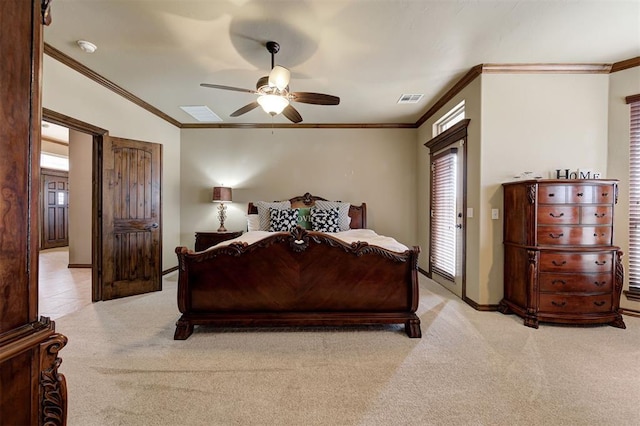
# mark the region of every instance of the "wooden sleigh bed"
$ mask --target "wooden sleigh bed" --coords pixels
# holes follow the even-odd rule
[[[183,340],[191,336],[195,325],[227,327],[282,326],[338,326],[364,324],[404,324],[406,334],[413,338],[421,338],[420,321],[416,314],[419,298],[417,272],[419,247],[415,246],[403,252],[396,252],[362,242],[347,244],[328,233],[312,231],[297,227],[292,232],[274,232],[266,238],[252,244],[235,242],[196,253],[184,247],[175,248],[179,261],[178,306],[182,315],[176,324],[174,339]],[[350,207],[351,228],[366,228],[366,204]],[[322,197],[306,195],[290,199],[292,206],[311,206]],[[256,213],[256,207],[250,202],[249,214]]]

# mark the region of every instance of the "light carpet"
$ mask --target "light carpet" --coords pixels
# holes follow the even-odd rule
[[[640,318],[625,316],[626,331],[608,326],[573,327],[542,324],[538,330],[525,327],[518,316],[476,311],[433,281],[420,275],[420,315],[423,338],[409,339],[401,326],[374,326],[340,328],[219,330],[199,326],[187,341],[173,341],[174,325],[179,316],[176,301],[176,273],[164,277],[164,291],[94,304],[56,320],[56,330],[70,338],[67,346],[59,353],[63,361],[59,371],[66,376],[68,387],[68,425],[397,425],[640,425]]]

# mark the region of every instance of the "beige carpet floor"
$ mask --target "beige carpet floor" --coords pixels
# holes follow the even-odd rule
[[[68,425],[94,425],[640,425],[640,318],[625,316],[626,331],[607,326],[575,327],[543,325],[537,330],[523,326],[521,318],[493,312],[477,312],[444,289],[421,275],[421,300],[418,314],[422,322],[423,339],[408,339],[400,326],[338,328],[219,330],[199,327],[187,341],[173,341],[174,323],[180,317],[176,305],[176,274],[165,277],[162,292],[94,304],[56,320],[57,330],[69,338],[69,344],[59,353],[63,361],[60,369],[68,383]]]

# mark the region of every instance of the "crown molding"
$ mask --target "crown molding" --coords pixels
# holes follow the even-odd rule
[[[308,129],[413,129],[421,127],[425,122],[479,76],[484,73],[511,73],[528,74],[537,73],[560,74],[606,74],[620,71],[634,67],[640,66],[640,56],[611,64],[562,64],[558,63],[508,64],[480,64],[473,67],[448,90],[414,123],[309,123],[287,124],[255,123],[240,124],[234,123],[182,123],[146,102],[75,60],[49,44],[44,43],[44,53],[106,88],[121,96],[160,118],[181,129],[259,129],[263,128]]]
[[[612,64],[573,64],[551,63],[532,63],[530,64],[482,64],[482,73],[523,73],[532,74],[539,73],[562,74],[609,74]]]
[[[153,114],[174,125],[180,127],[181,123],[163,112],[114,83],[75,60],[49,44],[44,43],[44,53],[83,75],[88,78],[146,110]]]

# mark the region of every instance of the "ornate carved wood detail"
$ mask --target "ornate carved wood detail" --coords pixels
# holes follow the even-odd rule
[[[372,246],[365,242],[359,241],[348,244],[330,235],[320,232],[309,231],[299,226],[289,233],[280,232],[249,245],[245,242],[234,242],[228,245],[207,250],[203,252],[195,252],[183,247],[177,247],[175,251],[178,256],[180,270],[185,270],[183,258],[187,255],[196,262],[203,262],[222,255],[233,256],[237,257],[252,251],[262,249],[278,243],[287,243],[293,251],[299,253],[305,251],[309,246],[311,241],[317,244],[322,244],[339,248],[358,257],[369,254],[377,255],[396,262],[406,262],[412,259],[410,250],[400,253],[395,252],[376,246]],[[419,253],[419,247],[415,246],[416,254]],[[417,263],[417,255],[413,259]]]
[[[66,404],[67,398],[66,380],[64,375],[58,373],[58,369],[62,361],[57,355],[60,350],[67,344],[67,338],[59,333],[54,333],[47,340],[40,344],[40,390],[41,412],[41,424],[46,425],[62,425],[66,424],[66,416],[67,408]],[[49,318],[41,318],[41,322],[49,322]]]
[[[534,204],[536,199],[536,185],[532,184],[531,185],[527,185],[527,192],[528,200],[530,204]]]
[[[41,0],[42,21],[43,25],[50,25],[52,21],[51,14],[51,4],[53,0]]]

